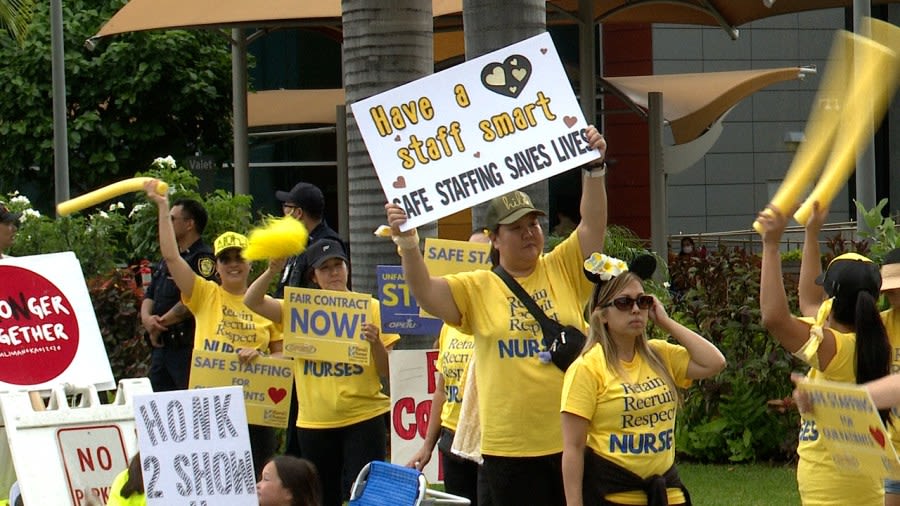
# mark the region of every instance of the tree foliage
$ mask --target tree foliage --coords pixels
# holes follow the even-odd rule
[[[76,195],[133,175],[137,167],[145,167],[160,154],[170,154],[179,159],[198,152],[223,158],[229,155],[231,122],[230,49],[228,40],[216,31],[173,31],[127,34],[100,41],[92,53],[83,44],[126,2],[122,0],[67,0],[64,4],[64,18],[69,164],[71,194]],[[28,37],[19,45],[9,38],[0,38],[0,116],[0,135],[4,140],[0,153],[0,194],[17,190],[32,196],[38,207],[48,212],[53,193],[53,149],[51,53],[49,9],[35,9]]]

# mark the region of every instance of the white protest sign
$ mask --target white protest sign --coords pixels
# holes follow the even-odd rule
[[[587,125],[549,34],[545,33],[355,103],[351,108],[388,201],[396,203],[406,210],[408,219],[402,229],[407,230],[473,206],[492,198],[543,180],[599,157],[599,152],[589,149],[584,131]]]
[[[151,506],[176,505],[257,506],[255,475],[249,439],[249,433],[241,387],[226,387],[167,392],[135,397],[135,423],[137,428],[147,503]]]
[[[393,350],[391,354],[390,380],[392,413],[391,434],[391,460],[393,464],[405,465],[421,447],[426,435],[431,409],[432,399],[436,386],[436,361],[438,357],[438,350]],[[444,481],[437,448],[434,448],[430,463],[424,468],[423,472],[429,482]]]
[[[98,390],[109,390],[116,387],[80,264],[72,251],[53,254],[5,258],[0,263],[0,330],[0,391],[29,390],[49,390],[58,384],[95,385]]]

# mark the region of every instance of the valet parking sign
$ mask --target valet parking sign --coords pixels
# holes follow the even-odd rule
[[[62,383],[93,384],[100,390],[114,389],[115,384],[95,315],[78,260],[72,252],[5,258],[0,263],[0,370],[0,391],[31,389],[50,389]]]
[[[387,199],[405,208],[408,218],[402,229],[408,230],[542,180],[598,158],[600,153],[589,149],[585,133],[586,123],[549,34],[544,33],[440,72],[355,103],[351,107]]]

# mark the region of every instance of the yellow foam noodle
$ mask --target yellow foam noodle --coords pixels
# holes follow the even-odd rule
[[[874,134],[874,125],[879,123],[886,111],[888,102],[897,87],[898,77],[898,54],[886,46],[862,36],[854,36],[853,46],[854,56],[858,64],[854,66],[855,71],[845,97],[840,106],[842,113],[839,133],[832,145],[831,152],[821,178],[813,190],[793,216],[800,223],[806,223],[812,210],[813,203],[818,201],[821,206],[827,207],[855,170],[855,158],[863,142]]]
[[[291,257],[304,251],[307,245],[308,235],[307,228],[298,220],[288,216],[284,217],[267,219],[264,226],[252,230],[248,236],[248,244],[241,253],[244,258],[251,261],[266,259]]]
[[[75,198],[62,202],[57,205],[57,214],[60,216],[66,216],[99,203],[125,194],[139,191],[143,191],[143,186],[145,182],[153,179],[149,177],[134,177],[111,184]],[[162,195],[166,194],[168,190],[168,184],[164,182],[160,181],[155,190]]]
[[[837,131],[840,111],[838,105],[845,95],[847,76],[852,72],[852,34],[845,31],[838,31],[833,42],[825,72],[813,103],[804,133],[805,140],[800,144],[781,185],[771,200],[771,205],[785,212],[799,202],[802,194],[808,188],[818,175],[828,153],[828,148]],[[761,225],[756,220],[752,226],[757,232],[762,233]],[[767,208],[763,213],[769,213]]]

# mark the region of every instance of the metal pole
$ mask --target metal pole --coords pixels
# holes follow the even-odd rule
[[[872,209],[876,203],[876,178],[874,148],[874,137],[870,137],[867,142],[861,145],[857,154],[856,167],[856,200],[867,210]],[[863,18],[871,16],[871,9],[870,0],[853,0],[853,33],[862,33]],[[857,231],[868,231],[861,211],[857,210]],[[868,115],[870,122],[873,121],[871,107],[858,113]],[[854,66],[861,64],[859,59],[854,58]],[[860,74],[855,68],[854,77]]]
[[[651,213],[651,245],[654,251],[663,258],[667,258],[668,252],[667,229],[666,219],[667,215],[666,178],[663,155],[663,129],[664,125],[663,110],[663,95],[659,92],[649,92],[648,97],[648,122],[649,132],[650,174],[649,181],[650,185]]]
[[[596,70],[594,8],[594,0],[579,0],[579,52],[580,74],[580,95],[582,111],[588,124],[596,124],[597,120],[596,111]]]
[[[232,73],[233,95],[233,116],[234,194],[249,194],[248,122],[247,103],[248,82],[247,71],[247,43],[241,29],[232,29]]]
[[[62,0],[51,0],[50,5],[51,14],[52,78],[53,133],[54,161],[55,202],[57,204],[70,199],[67,140],[66,89],[65,81],[64,48],[62,6]]]

